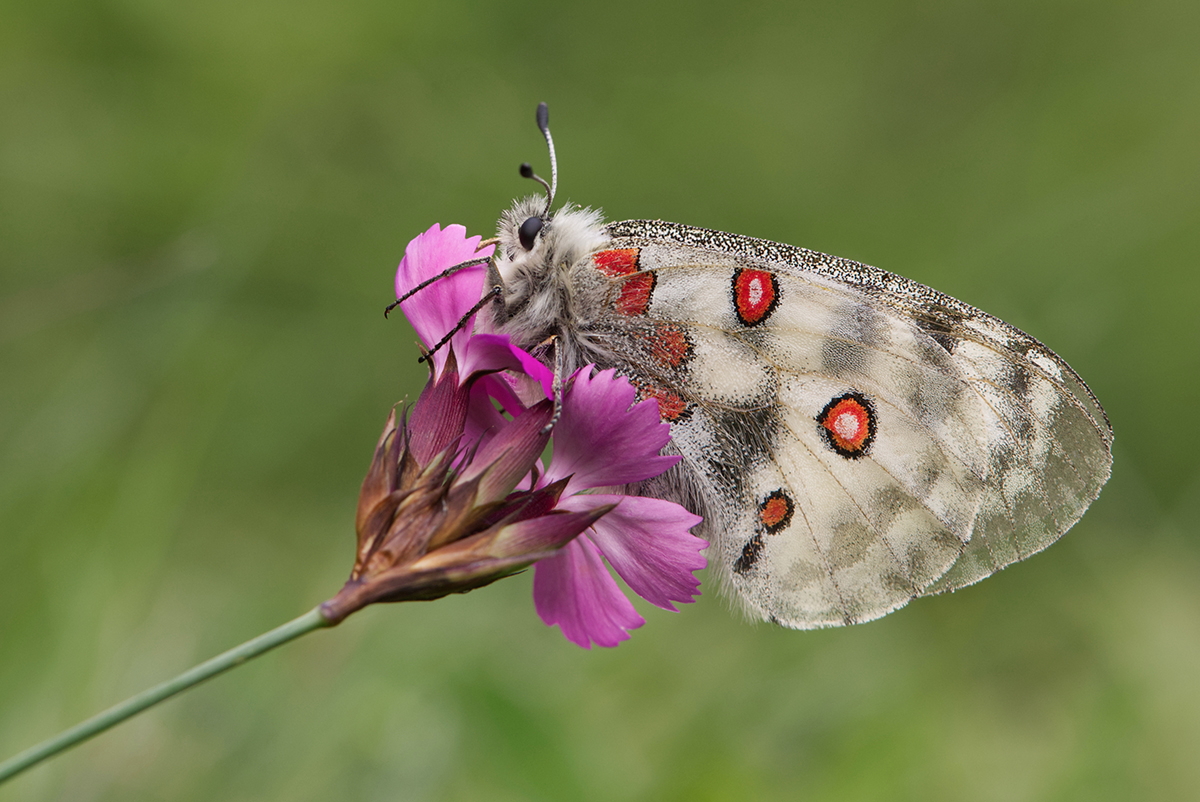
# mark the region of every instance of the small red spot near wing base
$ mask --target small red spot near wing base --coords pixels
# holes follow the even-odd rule
[[[593,257],[593,261],[596,268],[610,277],[618,277],[638,272],[638,263],[639,249],[612,249],[598,252]]]
[[[614,307],[622,314],[630,316],[644,315],[647,311],[650,303],[655,282],[655,277],[653,273],[639,273],[625,280],[623,284],[618,298]]]
[[[686,419],[690,413],[690,405],[678,394],[666,388],[644,384],[640,386],[640,399],[656,398],[658,402],[660,419],[667,422],[676,422]]]
[[[648,342],[651,355],[659,362],[670,367],[679,367],[687,361],[691,354],[691,344],[684,330],[677,326],[669,325],[660,325],[649,338]]]
[[[652,272],[639,273],[639,249],[632,249],[614,249],[597,252],[593,257],[593,262],[597,270],[613,278],[627,277],[621,286],[620,294],[615,303],[615,307],[621,314],[633,316],[646,314],[655,284],[655,276]]]

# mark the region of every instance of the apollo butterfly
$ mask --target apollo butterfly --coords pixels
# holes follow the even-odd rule
[[[1067,363],[1031,336],[966,304],[905,278],[853,261],[783,244],[651,219],[604,224],[598,211],[573,207],[552,209],[558,174],[544,103],[537,118],[550,150],[553,181],[545,182],[522,164],[522,174],[543,183],[548,197],[519,199],[502,215],[487,287],[493,297],[476,326],[503,333],[567,375],[586,363],[615,369],[637,385],[642,398],[657,398],[661,417],[672,424],[670,449],[684,458],[674,470],[629,491],[675,500],[705,518],[700,535],[710,541],[709,559],[748,612],[790,628],[851,624],[879,617],[921,596],[966,586],[1046,547],[1077,522],[1110,474],[1112,431],[1098,400]]]

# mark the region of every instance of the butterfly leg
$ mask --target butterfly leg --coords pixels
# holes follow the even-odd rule
[[[561,415],[563,403],[563,350],[560,346],[556,336],[552,336],[538,347],[542,348],[553,345],[555,351],[552,387],[554,407],[551,419],[543,429],[543,434],[547,433],[553,429]]]
[[[504,301],[505,286],[497,265],[496,251],[488,262],[486,278],[486,285],[490,288],[489,292],[494,293],[495,300],[491,309],[493,325],[498,327],[508,320],[508,311]]]

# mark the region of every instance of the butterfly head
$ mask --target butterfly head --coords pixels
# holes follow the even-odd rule
[[[578,330],[587,321],[589,311],[600,303],[599,299],[590,297],[579,280],[581,272],[594,272],[590,257],[607,246],[610,240],[599,211],[565,205],[546,217],[541,217],[544,201],[536,196],[517,200],[500,217],[494,264],[501,289],[498,300],[489,310],[491,330],[508,334],[516,345],[539,355],[538,346],[554,336],[565,351],[563,367],[568,373],[583,363],[573,344]],[[531,219],[539,220],[542,224],[528,223]],[[536,228],[531,238],[527,234]]]
[[[532,196],[516,200],[500,217],[497,236],[499,240],[496,265],[505,288],[506,306],[512,309],[515,302],[554,281],[554,271],[567,271],[592,253],[603,248],[609,239],[604,229],[601,214],[594,210],[567,205],[550,214],[545,214],[545,199]]]

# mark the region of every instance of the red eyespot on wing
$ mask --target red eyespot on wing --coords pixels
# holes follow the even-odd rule
[[[779,298],[779,289],[776,277],[770,272],[748,269],[739,269],[733,274],[732,293],[735,312],[739,320],[746,326],[756,326],[768,319],[777,306]]]
[[[759,520],[768,534],[775,534],[788,526],[794,513],[794,503],[788,494],[781,489],[778,489],[769,494],[759,507]]]
[[[817,417],[818,428],[828,445],[839,455],[849,458],[857,458],[866,453],[876,433],[876,415],[872,404],[863,394],[850,392],[831,400]]]
[[[614,249],[597,252],[593,257],[593,262],[597,270],[613,278],[627,277],[622,284],[615,306],[618,312],[625,315],[634,316],[645,314],[649,306],[656,280],[655,274],[651,272],[639,273],[639,249]]]

